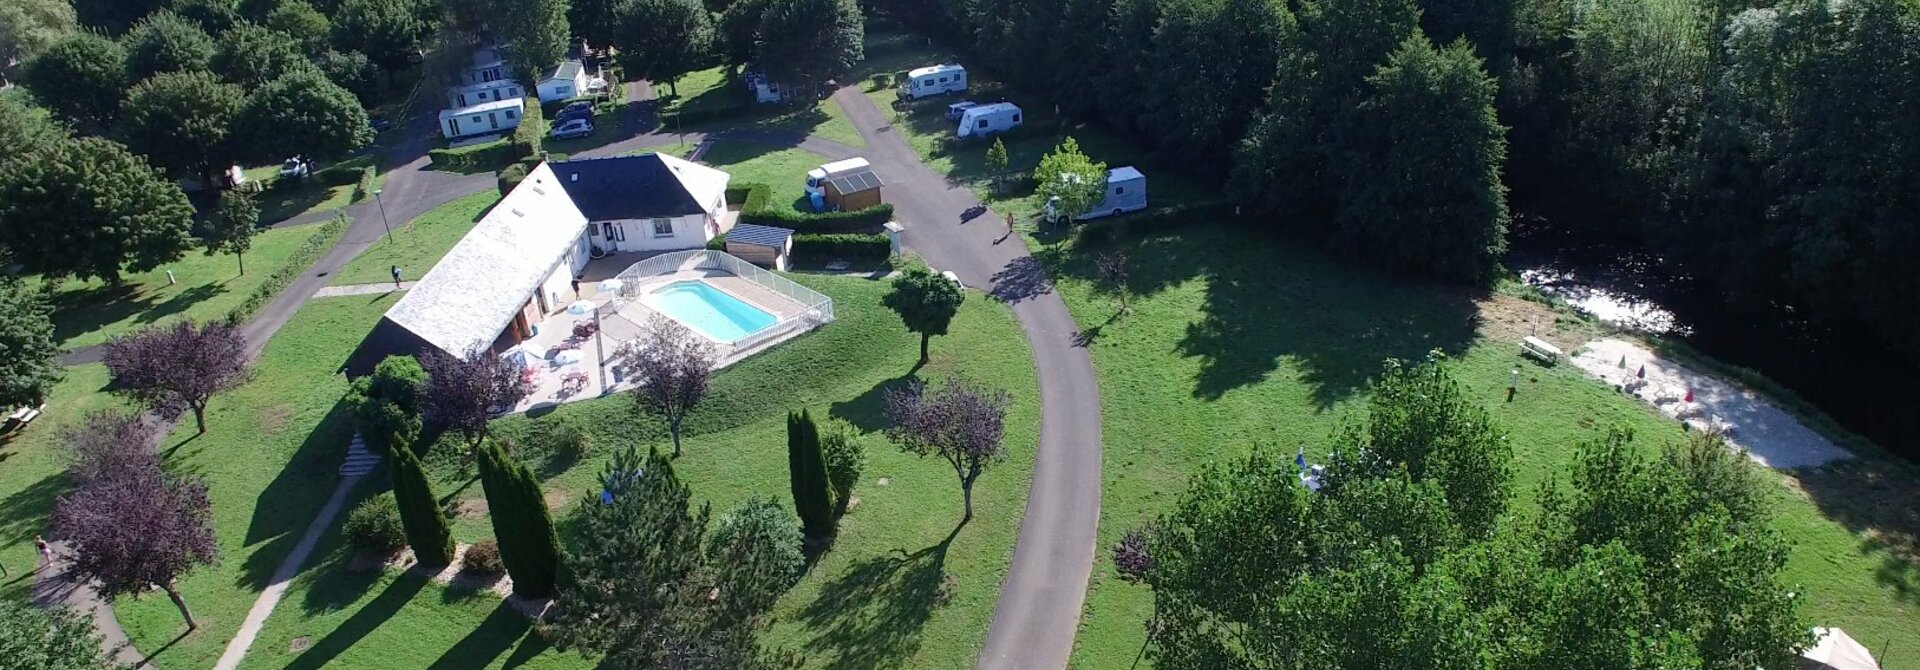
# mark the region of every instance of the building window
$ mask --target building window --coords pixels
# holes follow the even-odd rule
[[[977,121],[977,128],[983,129],[988,128],[989,124],[987,120],[982,119],[982,120]]]
[[[571,85],[562,85],[556,87],[556,95],[565,96],[571,96],[572,90]]]
[[[476,115],[476,116],[472,117],[472,123],[480,123],[484,121],[484,117]]]
[[[667,218],[657,218],[652,220],[653,232],[655,237],[672,237],[674,234],[672,220]]]
[[[512,110],[507,110],[505,113],[507,119],[512,119],[516,118],[516,112]]]
[[[1016,123],[1020,123],[1021,119],[1020,115],[1016,113],[1012,117],[1012,122]]]
[[[1115,188],[1114,193],[1116,195],[1122,195],[1126,192],[1124,186],[1120,186]]]

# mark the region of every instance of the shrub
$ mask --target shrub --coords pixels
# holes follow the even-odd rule
[[[796,258],[825,260],[837,258],[849,261],[881,261],[891,254],[891,241],[886,235],[870,233],[836,234],[807,233],[794,235],[792,253]]]
[[[517,162],[507,167],[499,173],[497,180],[497,189],[503,197],[527,177],[528,170],[524,164]]]
[[[755,212],[767,209],[771,194],[771,188],[765,184],[755,183],[744,183],[734,187],[730,187],[728,191],[728,202],[740,204],[742,212]],[[735,201],[734,194],[737,187],[740,197]]]
[[[360,166],[349,164],[337,164],[315,172],[312,176],[328,186],[341,186],[357,184],[359,178]]]
[[[889,203],[882,203],[873,207],[849,212],[843,211],[804,213],[778,209],[767,209],[750,212],[743,208],[738,221],[749,223],[787,228],[799,233],[851,233],[871,231],[894,219],[894,207]]]
[[[469,171],[492,170],[514,161],[524,156],[514,154],[515,147],[512,142],[496,141],[488,143],[457,148],[436,148],[429,151],[433,169],[457,171]]]
[[[353,196],[354,201],[361,201],[373,195],[377,187],[378,169],[370,166],[360,168]]]
[[[876,73],[872,75],[872,81],[876,89],[884,89],[890,87],[894,78],[891,73]]]
[[[526,444],[538,452],[553,457],[568,459],[577,459],[590,451],[591,439],[589,434],[578,422],[551,415],[534,421]]]
[[[362,502],[349,512],[343,528],[351,545],[363,551],[390,553],[406,546],[406,535],[395,500],[391,494],[381,494]]]
[[[468,547],[463,556],[463,570],[470,573],[481,575],[499,575],[505,571],[505,567],[502,561],[497,540],[487,539],[478,542]]]
[[[511,159],[515,160],[539,154],[546,129],[540,103],[537,97],[530,96],[523,99],[523,111],[522,118],[512,134],[512,139],[509,144]]]
[[[723,234],[713,238],[706,243],[705,248],[709,250],[722,251],[726,251],[726,236]]]

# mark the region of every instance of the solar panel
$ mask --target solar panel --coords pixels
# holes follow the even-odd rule
[[[861,170],[854,172],[836,176],[829,180],[840,194],[846,194],[879,188],[883,184],[876,174],[870,170]]]

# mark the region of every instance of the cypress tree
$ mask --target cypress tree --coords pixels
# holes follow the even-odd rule
[[[558,569],[559,553],[557,536],[537,479],[525,465],[510,459],[497,443],[485,442],[478,448],[477,459],[493,526],[503,562],[514,583],[514,594],[523,598],[538,599],[551,597]]]
[[[440,511],[437,500],[418,457],[409,445],[402,444],[392,450],[394,460],[391,468],[392,486],[409,545],[413,548],[417,560],[424,565],[446,565],[452,561],[454,548],[449,522]]]
[[[791,489],[797,514],[801,519],[805,534],[812,538],[824,538],[832,535],[835,529],[835,520],[828,481],[817,426],[804,409],[798,414],[790,412],[788,420],[788,440]]]

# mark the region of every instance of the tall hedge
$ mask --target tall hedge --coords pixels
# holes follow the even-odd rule
[[[446,565],[453,560],[454,548],[450,524],[441,511],[435,494],[419,459],[410,445],[398,445],[392,450],[393,462],[390,470],[393,490],[408,543],[413,549],[417,560],[424,565]]]
[[[487,441],[477,449],[477,460],[495,534],[500,546],[500,554],[514,585],[514,595],[529,599],[544,599],[552,596],[559,563],[559,546],[552,520],[537,479],[525,465],[511,459],[496,442]]]
[[[882,203],[862,210],[808,213],[783,209],[771,203],[771,188],[762,183],[741,183],[727,188],[727,202],[741,205],[739,222],[788,228],[800,233],[817,233],[824,234],[868,232],[894,219],[894,207],[889,203]]]
[[[540,152],[546,130],[541,106],[537,97],[529,96],[523,99],[522,117],[512,136],[512,158],[518,159],[536,155]]]
[[[803,530],[808,537],[819,538],[830,537],[834,532],[836,523],[830,487],[820,443],[818,427],[806,411],[788,414],[788,438],[790,481],[796,511],[802,522]]]

